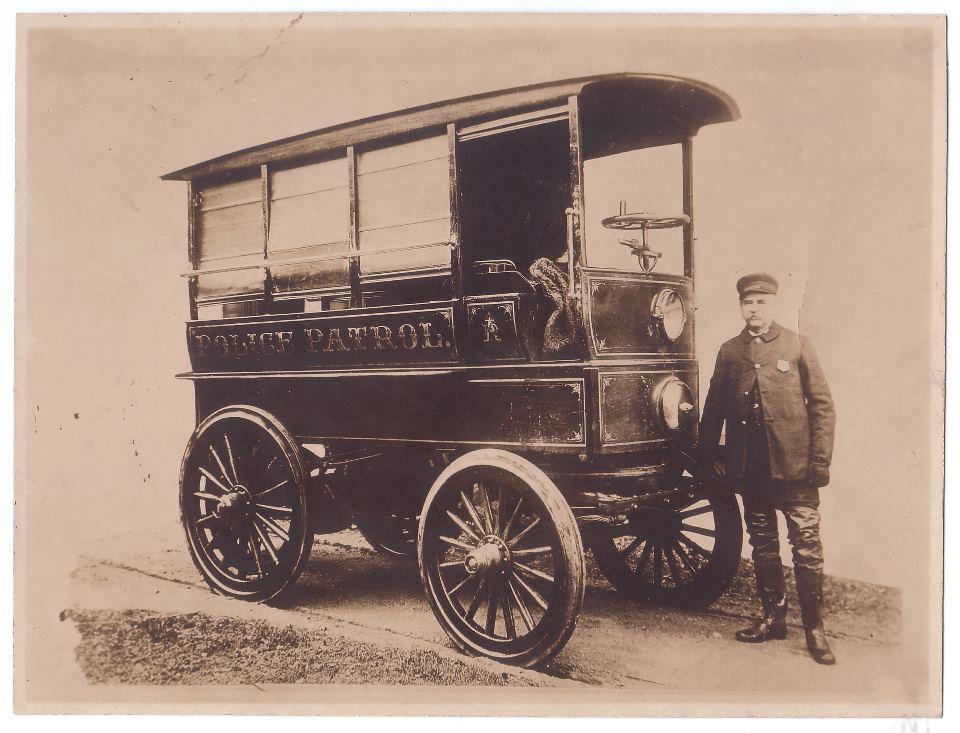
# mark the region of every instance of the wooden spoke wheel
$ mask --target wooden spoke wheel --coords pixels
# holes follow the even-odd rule
[[[408,535],[404,530],[404,523],[398,518],[393,516],[383,517],[366,518],[358,521],[357,527],[364,539],[380,554],[386,557],[408,560],[412,560],[417,557],[416,538],[414,534]]]
[[[543,472],[527,460],[502,450],[486,449],[467,454],[451,463],[434,483],[426,499],[419,526],[418,551],[421,575],[432,609],[447,634],[462,651],[530,667],[542,663],[558,653],[572,633],[582,604],[585,572],[582,544],[573,514],[557,488]]]
[[[206,582],[216,591],[226,596],[253,601],[265,601],[275,598],[297,579],[309,554],[314,539],[308,512],[305,475],[297,445],[275,418],[261,410],[247,406],[233,406],[216,411],[198,426],[187,446],[180,473],[180,509],[191,557]]]
[[[677,495],[655,506],[640,508],[629,513],[627,524],[610,532],[594,535],[590,548],[602,573],[618,591],[629,597],[689,608],[707,607],[723,594],[733,580],[738,567],[742,544],[742,532],[739,508],[733,494],[704,493],[691,484],[690,491],[679,490]]]

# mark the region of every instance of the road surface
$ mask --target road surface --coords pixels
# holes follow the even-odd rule
[[[71,608],[85,610],[149,610],[166,614],[204,614],[326,632],[391,648],[429,650],[448,660],[478,665],[488,671],[506,670],[516,684],[633,688],[643,691],[646,699],[670,699],[679,694],[699,693],[775,699],[782,693],[794,702],[891,701],[911,696],[899,672],[901,649],[897,636],[899,625],[896,591],[852,583],[833,587],[834,611],[828,621],[839,663],[833,668],[816,665],[807,654],[795,607],[791,611],[791,632],[786,640],[751,646],[734,641],[733,634],[753,611],[749,583],[742,577],[728,595],[707,612],[687,612],[624,600],[592,571],[576,633],[558,657],[540,672],[520,672],[482,660],[469,660],[454,650],[435,619],[422,593],[416,563],[377,556],[354,531],[318,538],[302,579],[280,608],[253,605],[221,598],[208,591],[188,557],[180,525],[168,522],[151,530],[106,538],[85,549],[71,578]]]

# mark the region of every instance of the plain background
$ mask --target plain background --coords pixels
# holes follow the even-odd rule
[[[832,485],[822,493],[828,572],[897,586],[903,571],[901,516],[924,491],[922,473],[927,471],[931,322],[918,316],[931,301],[932,39],[931,28],[689,28],[671,31],[619,27],[548,29],[491,21],[488,29],[465,31],[452,21],[428,32],[410,28],[324,29],[339,22],[279,16],[241,18],[232,29],[196,28],[196,18],[175,26],[157,18],[114,22],[110,29],[30,30],[20,41],[26,41],[22,261],[26,276],[21,351],[32,367],[24,377],[26,413],[20,417],[46,459],[28,463],[28,480],[57,496],[66,514],[84,511],[83,534],[110,531],[175,509],[176,473],[193,418],[191,385],[171,378],[188,367],[183,329],[186,313],[185,184],[159,181],[158,174],[241,147],[354,118],[466,94],[559,78],[623,70],[666,72],[702,79],[727,91],[741,105],[741,121],[704,128],[694,143],[698,346],[704,392],[718,346],[742,327],[733,283],[742,273],[766,269],[781,279],[780,320],[812,338],[833,390],[839,414]]]
[[[840,412],[832,486],[823,493],[828,572],[925,590],[932,504],[939,498],[936,436],[938,305],[933,119],[938,48],[930,24],[864,22],[842,29],[821,20],[786,23],[779,19],[745,31],[732,22],[673,24],[668,34],[655,19],[568,21],[471,19],[472,30],[450,18],[428,30],[371,27],[351,32],[339,20],[286,16],[238,19],[231,30],[214,29],[198,18],[172,25],[167,18],[111,20],[111,29],[34,30],[21,35],[18,289],[19,428],[26,440],[20,444],[18,498],[27,500],[26,560],[31,584],[57,585],[82,541],[176,516],[176,472],[193,417],[190,385],[171,378],[187,368],[184,338],[185,197],[183,184],[159,182],[159,174],[230,150],[349,119],[465,94],[578,75],[628,70],[689,75],[717,85],[739,101],[742,121],[703,129],[694,146],[698,251],[698,347],[704,388],[719,344],[741,328],[733,283],[742,272],[768,268],[783,284],[781,321],[808,334],[817,346]]]

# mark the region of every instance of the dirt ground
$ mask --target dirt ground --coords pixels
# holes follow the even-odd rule
[[[615,593],[588,559],[589,580],[584,606],[573,637],[558,657],[541,670],[519,670],[457,653],[442,631],[423,596],[416,562],[378,556],[354,531],[318,538],[303,576],[282,604],[274,607],[232,601],[213,594],[205,587],[188,557],[179,524],[169,522],[149,532],[105,538],[86,550],[72,577],[72,601],[64,616],[79,632],[78,662],[89,682],[164,684],[276,683],[307,682],[509,686],[584,686],[640,690],[647,701],[691,691],[729,696],[788,695],[791,700],[841,701],[853,699],[880,702],[909,698],[913,692],[901,671],[900,594],[896,589],[829,577],[825,585],[826,625],[840,663],[831,668],[815,664],[807,653],[793,595],[788,639],[755,646],[736,642],[732,636],[757,610],[751,564],[745,559],[730,590],[709,610],[692,612],[629,601]]]

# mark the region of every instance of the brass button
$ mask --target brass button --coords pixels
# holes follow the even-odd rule
[[[759,343],[763,340],[759,337],[756,337],[755,340],[756,343]]]
[[[743,425],[746,425],[747,423],[747,421],[745,420],[743,420],[741,421]]]
[[[755,369],[760,369],[761,367],[762,366],[758,363],[757,363],[754,365]]]

